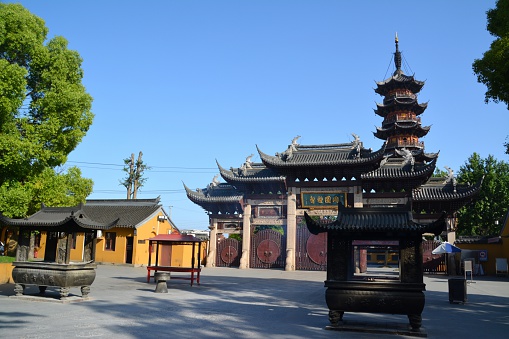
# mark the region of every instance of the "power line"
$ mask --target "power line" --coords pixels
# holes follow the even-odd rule
[[[150,166],[152,168],[169,169],[173,169],[194,170],[216,170],[217,172],[217,168],[211,168],[193,167],[189,167],[169,166]],[[74,163],[92,165],[111,166],[124,167],[125,165],[114,164],[102,163],[89,162],[75,161],[68,161],[68,163]]]

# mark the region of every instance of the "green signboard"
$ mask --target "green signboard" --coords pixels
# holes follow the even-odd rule
[[[305,193],[301,193],[301,204],[303,208],[329,208],[333,209],[338,207],[338,203],[341,201],[344,206],[346,199],[346,193],[342,192],[307,192]]]

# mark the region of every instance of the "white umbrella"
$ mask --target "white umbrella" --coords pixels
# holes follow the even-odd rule
[[[441,244],[436,248],[432,251],[432,254],[437,254],[452,253],[456,253],[461,252],[461,249],[451,244],[446,241]]]

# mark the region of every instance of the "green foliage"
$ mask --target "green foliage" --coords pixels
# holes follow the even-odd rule
[[[93,182],[91,179],[82,178],[80,169],[76,167],[71,167],[64,173],[58,173],[53,169],[47,168],[39,175],[24,183],[16,182],[10,185],[6,184],[0,186],[0,210],[5,215],[9,217],[24,217],[32,214],[39,210],[42,203],[48,206],[55,207],[74,206],[85,201],[87,196],[92,192]]]
[[[67,173],[58,173],[54,170],[66,162],[67,156],[81,141],[92,123],[93,117],[91,110],[92,99],[82,84],[83,72],[81,68],[82,59],[77,52],[67,49],[67,40],[58,36],[47,41],[48,30],[43,20],[32,14],[20,4],[0,4],[0,211],[10,217],[24,217],[38,210],[41,202],[51,206],[69,206],[85,200],[92,189],[92,180],[81,178],[81,172],[76,168],[70,168]]]
[[[242,241],[242,234],[229,234],[229,238],[234,239],[240,242]]]
[[[126,179],[125,177],[123,181],[120,181],[120,184],[127,188],[127,199],[136,199],[137,191],[143,186],[147,179],[146,177],[143,177],[145,171],[151,168],[145,164],[142,159],[143,154],[140,150],[138,158],[135,162],[134,157],[134,152],[131,156],[131,158],[124,159],[124,165],[123,171],[127,173]]]
[[[93,118],[91,111],[92,99],[82,84],[83,72],[81,68],[82,59],[77,52],[67,49],[67,41],[62,37],[54,37],[45,44],[48,31],[43,20],[33,15],[19,4],[0,4],[0,155],[0,185],[10,181],[24,181],[43,172],[48,167],[54,168],[64,163],[69,153],[79,144],[91,125]]]
[[[24,185],[19,182],[13,182],[10,184],[5,182],[0,188],[0,212],[6,216],[11,218],[16,217],[23,217],[27,216],[31,199],[31,191]]]
[[[487,88],[485,95],[485,102],[487,103],[491,100],[495,102],[504,102],[509,107],[509,0],[497,0],[495,8],[487,11],[487,30],[496,38],[492,43],[489,50],[484,53],[482,58],[474,60],[472,67],[474,72],[477,76],[478,82],[483,83]],[[504,144],[506,150],[506,154],[509,154],[509,141]]]
[[[458,213],[458,233],[461,235],[470,235],[491,236],[498,235],[505,215],[509,206],[509,164],[502,161],[497,161],[491,154],[484,160],[475,152],[460,169],[457,179],[461,183],[467,183],[474,184],[483,179],[482,187],[474,202],[470,205],[462,208]]]
[[[444,178],[448,176],[448,172],[440,169],[437,167],[436,166],[434,173],[433,172],[433,177],[444,177]]]
[[[15,261],[16,259],[15,257],[7,256],[0,256],[0,263],[11,263]]]
[[[71,167],[64,173],[57,173],[53,170],[48,168],[30,184],[32,188],[32,200],[30,206],[29,215],[39,209],[42,203],[48,206],[56,207],[73,206],[85,201],[87,196],[92,192],[93,182],[91,179],[82,178],[80,169],[76,167]]]
[[[487,86],[487,91],[484,96],[487,103],[490,100],[497,102],[501,101],[507,104],[509,109],[509,75],[509,0],[498,0],[494,9],[487,11],[487,30],[496,38],[492,43],[489,50],[484,53],[482,59],[476,59],[473,64],[473,69],[479,81]]]
[[[259,225],[258,227],[257,225],[253,233],[255,234],[263,230],[270,229],[275,231],[281,234],[282,235],[284,235],[284,230],[282,226],[276,225]]]

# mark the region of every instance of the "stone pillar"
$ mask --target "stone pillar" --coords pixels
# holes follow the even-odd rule
[[[211,219],[209,242],[209,251],[207,257],[206,267],[214,267],[216,266],[216,262],[217,240],[217,221],[212,221]]]
[[[447,236],[447,241],[452,244],[454,244],[456,239],[456,231],[455,233],[456,225],[456,218],[454,217],[448,217],[447,219],[446,217]]]
[[[362,196],[363,198],[362,191],[362,187],[360,186],[356,186],[354,187],[353,188],[354,200],[353,204],[355,208],[361,208],[363,207],[363,203]]]
[[[286,220],[287,228],[286,226],[287,234],[287,245],[286,260],[285,271],[295,271],[295,262],[296,244],[297,238],[296,236],[297,232],[296,228],[297,226],[296,219],[296,193],[293,188],[289,190],[287,198],[287,216]]]
[[[29,256],[30,240],[30,231],[27,230],[23,228],[19,229],[18,241],[18,245],[16,251],[16,261],[28,261]]]
[[[251,203],[246,203],[244,207],[243,222],[242,245],[242,254],[240,260],[240,264],[239,269],[245,269],[249,268],[250,249],[251,239]]]

